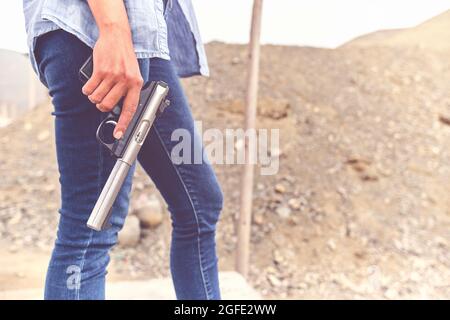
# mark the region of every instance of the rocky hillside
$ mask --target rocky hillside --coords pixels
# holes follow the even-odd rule
[[[360,37],[345,45],[348,46],[367,46],[371,47],[376,46],[403,47],[417,46],[422,48],[438,50],[446,50],[450,48],[450,43],[446,39],[450,39],[450,10],[436,17],[425,22],[417,27],[408,29],[390,30],[381,31]]]
[[[359,40],[335,50],[297,47],[263,46],[258,124],[259,128],[280,128],[280,172],[273,176],[256,176],[252,233],[252,248],[250,281],[264,296],[272,298],[450,298],[450,188],[448,183],[450,176],[450,50],[426,47],[433,20],[417,28],[376,37],[357,46]],[[0,166],[2,173],[0,184],[0,231],[5,247],[14,252],[24,247],[49,248],[53,240],[59,202],[59,195],[50,106],[44,105],[0,131]],[[211,43],[207,47],[212,76],[208,79],[194,78],[183,81],[197,119],[202,120],[204,128],[235,128],[242,127],[245,91],[246,50],[244,46]],[[153,277],[169,274],[170,218],[165,211],[162,220],[150,228],[142,228],[139,244],[131,247],[119,247],[113,251],[113,261],[120,272],[129,277]],[[235,222],[239,200],[240,166],[217,165],[216,169],[225,193],[225,207],[218,229],[217,239],[221,270],[233,269],[236,243]],[[135,179],[132,204],[136,205],[138,198],[156,193],[141,169]],[[437,23],[449,22],[448,14],[436,19]],[[433,40],[437,43],[442,34],[435,32]],[[407,46],[413,40],[425,46]],[[398,45],[380,45],[391,43],[394,34]]]

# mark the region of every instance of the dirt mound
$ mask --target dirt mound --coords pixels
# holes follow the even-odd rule
[[[343,46],[395,46],[399,47],[412,46],[417,46],[422,48],[431,49],[444,50],[450,48],[450,42],[447,40],[450,39],[450,10],[436,17],[429,20],[414,28],[407,29],[391,30],[380,31],[357,38]]]

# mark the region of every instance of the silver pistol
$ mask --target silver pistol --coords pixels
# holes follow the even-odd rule
[[[103,230],[109,226],[109,220],[114,202],[131,167],[137,158],[139,152],[150,130],[155,119],[171,103],[166,99],[170,88],[165,82],[159,81],[153,81],[147,83],[141,90],[139,102],[135,113],[126,131],[121,139],[115,139],[112,134],[120,116],[122,105],[122,101],[114,108],[100,124],[97,130],[96,136],[98,141],[103,145],[110,150],[111,154],[117,158],[115,165],[107,180],[87,222],[88,227],[97,231]],[[84,83],[90,78],[93,68],[92,57],[90,57],[80,69],[80,78]]]

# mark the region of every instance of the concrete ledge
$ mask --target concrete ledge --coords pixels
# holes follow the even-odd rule
[[[162,278],[143,281],[132,281],[107,283],[106,288],[106,296],[108,300],[172,300],[176,299],[171,278]],[[236,272],[221,272],[219,275],[220,286],[221,286],[222,299],[227,300],[231,299],[242,300],[246,299],[259,300],[263,298],[249,285],[242,275]],[[37,289],[16,290],[8,291],[0,291],[0,300],[38,300],[42,299],[43,293],[43,288]]]

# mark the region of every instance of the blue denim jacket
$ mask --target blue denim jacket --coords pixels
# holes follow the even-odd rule
[[[124,0],[130,24],[135,52],[138,58],[149,58],[158,57],[164,59],[171,59],[180,77],[185,77],[196,75],[209,75],[209,71],[205,52],[191,0],[168,0],[165,7],[162,0]],[[93,16],[88,5],[85,0],[23,0],[23,5],[30,57],[34,70],[38,73],[34,53],[34,48],[37,37],[52,30],[62,29],[73,34],[90,47],[95,45],[99,32]]]

